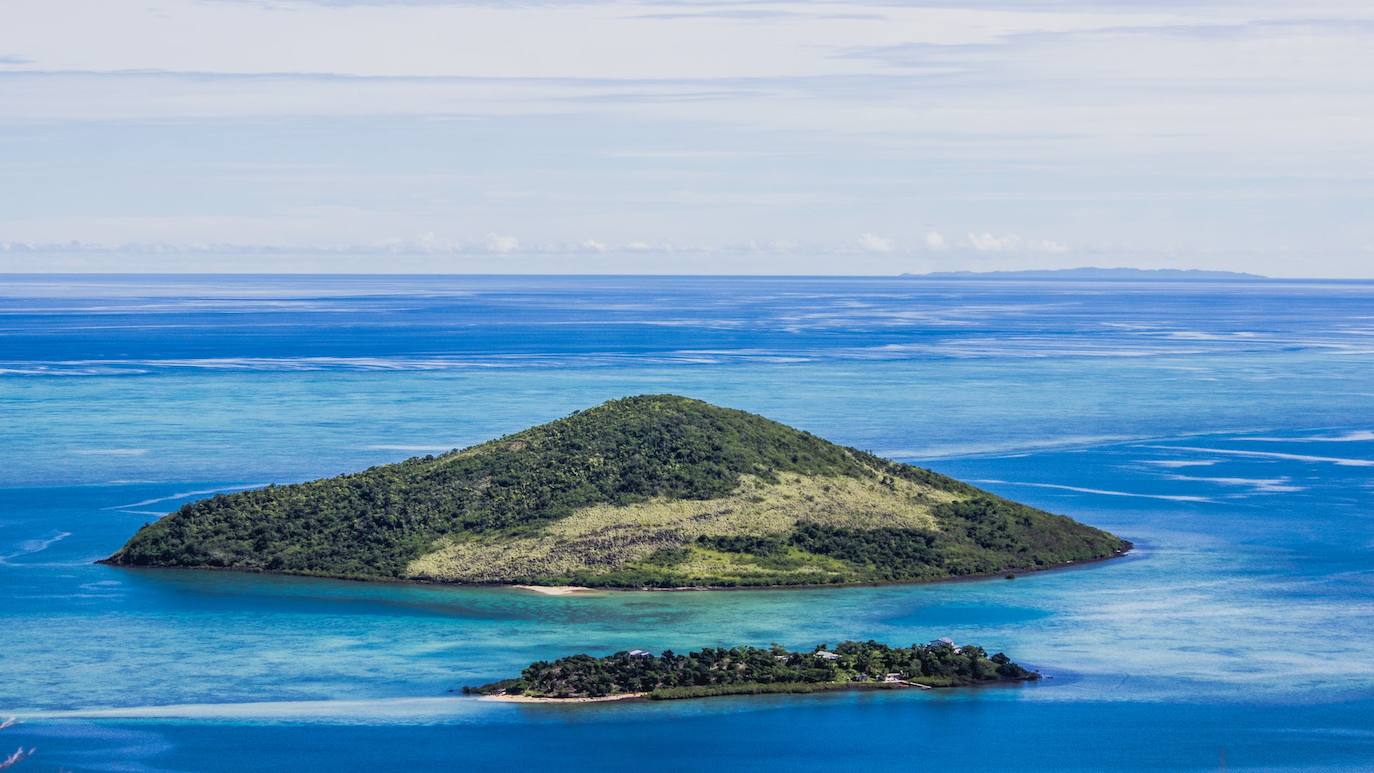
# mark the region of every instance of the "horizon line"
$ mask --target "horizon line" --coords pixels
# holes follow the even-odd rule
[[[1193,269],[1163,268],[1159,269],[1126,269],[1141,272],[1140,277],[1044,276],[1027,277],[1018,275],[1070,272],[1081,269],[1031,269],[978,272],[961,271],[949,272],[874,274],[822,274],[748,273],[733,274],[585,272],[569,273],[513,272],[333,272],[307,271],[41,271],[0,271],[0,277],[315,277],[321,278],[402,277],[424,278],[429,277],[517,278],[522,277],[577,278],[618,277],[635,278],[822,279],[884,279],[958,281],[1064,281],[1087,282],[1100,281],[1194,283],[1238,283],[1313,282],[1374,283],[1374,276],[1359,277],[1353,276],[1271,276],[1215,269]],[[1149,274],[1156,272],[1203,272],[1220,274],[1224,276],[1183,277],[1175,276],[1157,277]]]

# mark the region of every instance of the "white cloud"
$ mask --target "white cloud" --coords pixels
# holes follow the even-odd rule
[[[1009,251],[1017,248],[1020,243],[1020,237],[1015,235],[1000,236],[985,232],[983,233],[969,233],[966,239],[968,246],[978,251],[991,252]]]
[[[639,79],[786,77],[866,74],[874,69],[873,61],[846,54],[862,48],[907,45],[991,45],[1017,34],[1079,31],[1126,24],[1154,26],[1187,21],[1184,14],[1139,10],[1126,16],[1093,12],[1033,13],[987,8],[911,8],[873,3],[862,14],[846,3],[773,2],[773,10],[788,12],[784,19],[743,19],[717,8],[680,7],[682,12],[664,18],[657,3],[327,3],[205,2],[198,0],[157,0],[138,12],[107,0],[5,0],[5,15],[24,22],[0,25],[0,51],[17,53],[16,69],[54,71],[163,71],[254,74],[311,73],[383,77],[622,78],[629,72]]]
[[[414,251],[425,253],[441,253],[453,251],[456,246],[453,242],[439,237],[433,231],[421,233],[415,240],[408,242],[401,242],[404,246]]]
[[[500,254],[508,254],[520,248],[520,242],[516,237],[507,235],[501,235],[494,233],[490,233],[486,238],[484,243],[486,248],[489,252]]]
[[[981,252],[1016,252],[1021,251],[1042,253],[1061,254],[1069,251],[1068,245],[1058,241],[1043,239],[1029,239],[1017,234],[1007,234],[999,235],[988,232],[976,233],[972,232],[967,234],[965,246]]]
[[[871,233],[864,233],[858,238],[858,243],[861,248],[870,252],[885,253],[893,252],[896,243],[893,239],[881,236]]]
[[[734,250],[770,254],[788,254],[796,251],[799,246],[795,240],[777,239],[767,240],[751,239],[739,245],[730,245]]]
[[[666,6],[653,0],[548,3],[150,0],[134,9],[106,0],[3,0],[0,14],[0,200],[23,203],[0,217],[0,237],[21,244],[165,245],[172,252],[253,240],[266,253],[384,242],[388,251],[484,259],[562,251],[569,271],[608,264],[622,256],[693,271],[704,248],[731,252],[741,271],[897,272],[903,259],[1049,265],[1062,255],[1113,262],[1212,260],[1215,267],[1275,273],[1369,276],[1374,225],[1363,214],[1374,201],[1374,68],[1367,67],[1374,3],[1351,0],[1236,0],[1206,4],[1150,0],[936,3],[740,0]],[[193,178],[204,181],[193,196],[167,196]],[[944,228],[909,230],[912,211]]]

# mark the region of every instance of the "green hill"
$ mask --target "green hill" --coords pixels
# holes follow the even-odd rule
[[[460,583],[517,583],[633,587],[773,585],[916,581],[1034,569],[1109,557],[1128,549],[1130,544],[1106,532],[989,494],[952,478],[841,446],[753,414],[668,394],[620,399],[477,446],[321,480],[217,496],[190,504],[139,531],[107,562],[131,566],[204,567],[367,579],[410,579]]]

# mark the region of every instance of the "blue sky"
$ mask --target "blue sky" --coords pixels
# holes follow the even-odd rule
[[[1113,265],[1233,269],[1288,276],[1374,276],[1374,3],[1337,1],[1027,0],[1023,2],[332,2],[325,0],[4,0],[0,22],[0,271],[322,271],[889,274],[910,271]]]

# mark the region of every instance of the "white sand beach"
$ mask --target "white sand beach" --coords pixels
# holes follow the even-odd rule
[[[545,703],[562,704],[608,702],[646,697],[647,692],[636,692],[597,697],[555,698],[551,697],[539,697],[520,695],[509,695],[505,694],[482,696],[479,700],[485,701],[515,703]]]
[[[561,596],[586,593],[592,593],[597,592],[590,588],[579,586],[547,586],[525,585],[514,585],[513,588],[529,591],[543,595],[556,596]]]

